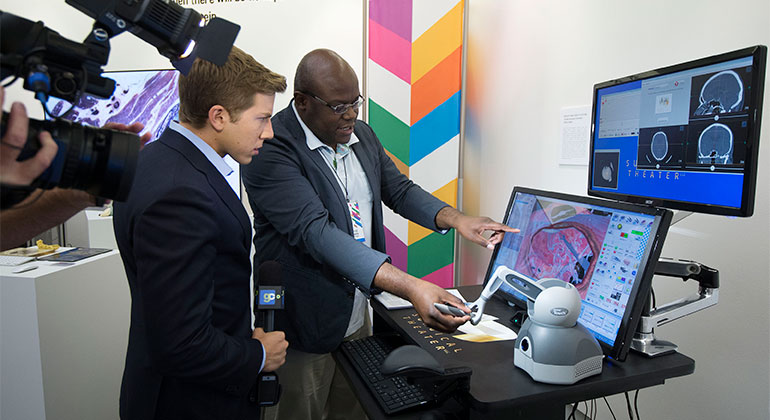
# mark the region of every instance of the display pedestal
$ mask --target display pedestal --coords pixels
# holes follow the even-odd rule
[[[39,268],[20,274],[11,273],[15,267],[0,266],[0,390],[0,419],[18,419],[97,420],[118,418],[118,403],[120,386],[125,359],[130,315],[130,294],[119,251],[111,251],[70,265],[48,262],[31,262]]]
[[[103,217],[98,215],[105,210],[96,208],[93,210],[87,209],[78,213],[68,220],[64,225],[65,240],[67,246],[79,247],[116,249],[117,246],[113,228],[113,216]]]

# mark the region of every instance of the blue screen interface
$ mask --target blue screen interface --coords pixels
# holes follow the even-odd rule
[[[744,176],[749,138],[749,118],[755,104],[750,103],[753,59],[749,57],[738,59],[598,89],[596,95],[591,175],[591,189],[601,191],[708,205],[740,208],[743,194]]]

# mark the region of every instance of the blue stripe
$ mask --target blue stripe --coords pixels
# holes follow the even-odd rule
[[[459,134],[460,126],[460,99],[461,91],[458,91],[443,103],[410,127],[410,139],[409,166],[413,165],[426,156]]]

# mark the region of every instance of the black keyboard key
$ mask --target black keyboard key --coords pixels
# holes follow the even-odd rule
[[[357,340],[344,342],[341,348],[342,352],[351,362],[358,375],[364,378],[368,389],[378,402],[380,406],[387,415],[397,413],[429,403],[426,394],[420,386],[409,384],[403,377],[386,378],[381,374],[380,369],[382,362],[395,346],[376,336],[372,336]]]

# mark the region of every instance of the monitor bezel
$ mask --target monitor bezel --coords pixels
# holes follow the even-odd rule
[[[746,217],[750,217],[753,213],[755,201],[759,146],[767,50],[767,46],[757,45],[751,47],[712,56],[600,83],[594,85],[592,109],[588,175],[588,195],[615,200],[646,205],[707,214]],[[752,89],[750,103],[754,104],[754,112],[749,117],[748,135],[750,141],[747,148],[741,203],[740,208],[718,205],[675,200],[594,189],[592,185],[595,139],[597,103],[599,90],[617,85],[633,82],[737,59],[749,57],[753,57],[752,64]]]
[[[643,259],[648,262],[640,273],[629,298],[630,304],[623,315],[616,339],[612,346],[600,340],[597,340],[606,356],[618,361],[624,361],[630,348],[633,335],[637,328],[643,309],[647,305],[655,269],[674,213],[668,209],[569,194],[515,186],[512,192],[502,220],[504,224],[508,224],[511,209],[517,193],[531,194],[548,198],[569,201],[590,206],[600,206],[625,211],[637,212],[655,216],[653,227],[655,234],[651,234]],[[527,302],[500,289],[493,295],[498,298],[511,303],[523,310],[527,308]],[[484,280],[484,286],[488,282],[493,270],[495,260],[502,245],[502,241],[496,245],[490,258]]]

